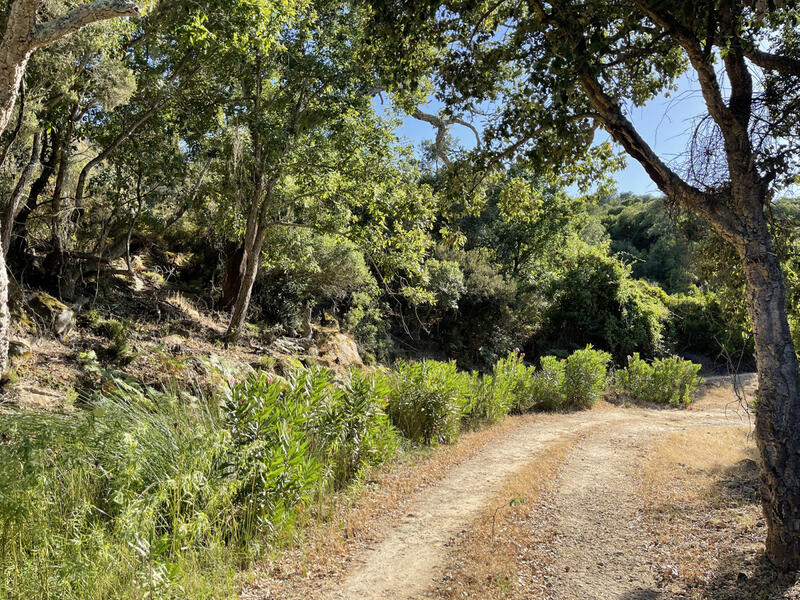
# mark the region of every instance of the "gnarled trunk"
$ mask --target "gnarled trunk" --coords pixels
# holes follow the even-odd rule
[[[747,305],[754,333],[758,376],[758,386],[756,413],[756,437],[762,460],[762,478],[761,485],[762,505],[768,527],[766,550],[771,561],[781,568],[800,568],[800,431],[800,373],[787,319],[785,286],[780,264],[762,213],[755,216],[748,225],[747,238],[738,249],[747,283]]]

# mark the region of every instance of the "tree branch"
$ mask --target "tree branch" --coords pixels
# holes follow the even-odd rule
[[[81,5],[71,10],[61,17],[42,23],[36,26],[33,33],[31,45],[32,49],[42,47],[68,36],[95,22],[118,17],[136,17],[140,15],[138,6],[134,3],[127,0],[95,0],[86,4]]]
[[[800,77],[800,59],[788,56],[765,52],[754,48],[753,50],[745,51],[744,55],[754,64],[765,70],[772,70],[784,75]]]

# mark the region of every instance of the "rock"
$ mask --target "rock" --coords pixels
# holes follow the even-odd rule
[[[11,314],[12,322],[21,330],[27,334],[34,335],[38,333],[37,327],[29,312],[20,307],[20,308],[13,310]]]
[[[170,334],[162,339],[162,343],[171,353],[175,354],[179,354],[183,352],[183,348],[185,341],[184,337],[174,334]]]
[[[74,311],[52,296],[43,292],[34,295],[28,303],[32,310],[44,321],[45,325],[51,329],[53,333],[63,341],[75,327],[76,320]]]
[[[320,357],[327,362],[335,364],[345,368],[355,366],[359,367],[363,366],[363,362],[360,356],[356,342],[351,336],[343,333],[335,333],[335,334],[327,336],[323,343],[319,344]]]
[[[25,357],[31,355],[31,346],[27,341],[20,339],[9,339],[9,358]]]

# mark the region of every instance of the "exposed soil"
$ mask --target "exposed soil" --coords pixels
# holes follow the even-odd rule
[[[379,540],[348,560],[350,567],[346,574],[294,588],[298,596],[333,600],[467,597],[537,598],[559,600],[637,600],[715,597],[714,586],[673,585],[693,559],[691,555],[680,556],[681,564],[664,564],[669,547],[689,536],[678,525],[669,541],[658,537],[662,518],[642,494],[647,469],[652,467],[652,453],[681,432],[697,433],[695,446],[685,451],[703,454],[703,436],[728,435],[731,430],[749,445],[750,422],[738,406],[731,387],[719,384],[707,387],[700,401],[688,410],[609,407],[567,415],[549,415],[535,421],[523,421],[500,439],[494,439],[472,457],[454,467],[444,478],[409,497],[401,519],[391,521]],[[498,526],[513,545],[502,546],[486,526],[510,493],[507,483],[524,472],[528,478],[551,449],[554,455],[558,448],[563,456],[549,472],[550,486],[538,487],[533,502],[522,511],[509,511]],[[460,565],[474,559],[473,544],[485,544],[477,560],[490,561],[493,548],[505,552],[514,547],[512,577],[505,574],[475,587]],[[680,505],[682,494],[696,499],[712,493],[704,489],[689,489],[716,481],[717,471],[707,469],[706,477],[674,478],[678,487],[669,491]],[[700,510],[699,504],[671,509],[680,516],[672,524],[690,523],[699,548],[708,546],[689,510]],[[778,593],[768,586],[754,598],[795,598],[791,583],[783,579]],[[741,548],[717,547],[712,563],[723,562],[726,554],[741,553]],[[751,561],[759,562],[760,547],[750,545]],[[662,474],[671,482],[671,473]]]

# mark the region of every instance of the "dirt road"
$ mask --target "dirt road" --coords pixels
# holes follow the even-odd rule
[[[632,408],[617,408],[564,415],[537,423],[524,424],[503,439],[490,444],[477,455],[455,468],[447,477],[410,500],[403,520],[380,542],[355,559],[353,569],[344,580],[333,584],[322,596],[331,600],[410,599],[426,595],[441,573],[451,541],[488,502],[504,480],[553,443],[572,438],[577,440],[562,468],[546,526],[553,529],[555,574],[546,582],[552,599],[647,600],[659,597],[653,581],[648,539],[640,524],[640,503],[635,496],[638,468],[652,440],[670,432],[693,427],[727,427],[738,424],[747,428],[746,418],[717,398],[717,402],[700,402],[691,410],[652,410]]]

